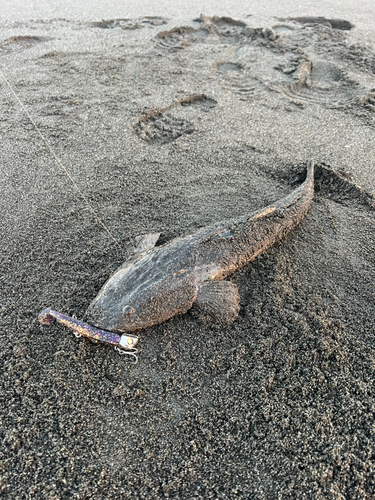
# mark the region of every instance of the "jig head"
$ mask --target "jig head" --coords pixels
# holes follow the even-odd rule
[[[114,332],[107,331],[96,328],[88,324],[48,308],[41,312],[38,318],[41,323],[51,325],[55,320],[74,331],[76,337],[84,336],[95,342],[100,342],[112,345],[120,354],[134,356],[136,364],[138,360],[136,353],[138,352],[135,346],[138,342],[138,337],[127,334],[120,335]]]

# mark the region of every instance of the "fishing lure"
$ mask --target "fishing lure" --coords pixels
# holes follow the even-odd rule
[[[134,356],[136,364],[138,360],[136,353],[138,352],[135,346],[138,342],[138,337],[127,334],[120,335],[116,333],[103,330],[94,327],[88,324],[48,308],[41,312],[38,318],[41,323],[44,324],[50,325],[56,321],[71,329],[76,337],[85,337],[95,342],[100,342],[114,346],[115,350],[124,355]]]

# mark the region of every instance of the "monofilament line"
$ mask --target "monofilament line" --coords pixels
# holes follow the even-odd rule
[[[23,104],[14,90],[0,68],[0,74],[14,96],[18,102],[20,106],[27,116],[30,121],[33,125],[40,136],[49,149],[52,155],[71,182],[76,190],[80,195],[88,207],[91,212],[99,223],[105,230],[111,238],[115,243],[116,245],[120,245],[118,242],[90,204],[88,200],[85,196],[81,191],[76,183],[53,149],[48,140],[44,136],[34,121],[26,108]]]

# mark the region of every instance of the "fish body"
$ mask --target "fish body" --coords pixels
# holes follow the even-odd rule
[[[164,245],[155,247],[159,234],[147,235],[129,260],[125,262],[105,284],[86,312],[86,321],[105,330],[121,333],[130,332],[160,323],[176,315],[185,313],[192,308],[206,321],[230,323],[236,319],[239,309],[239,296],[237,287],[225,278],[254,259],[284,237],[303,219],[309,208],[314,194],[314,165],[311,161],[308,166],[305,181],[287,196],[261,210],[239,218],[222,222],[199,230],[193,234],[175,239]]]

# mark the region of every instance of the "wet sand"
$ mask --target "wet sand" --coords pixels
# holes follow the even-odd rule
[[[348,20],[311,19],[291,14],[261,27],[249,18],[240,19],[199,17],[199,12],[182,24],[162,17],[122,19],[24,21],[3,23],[0,50],[0,68],[87,200],[120,244],[116,246],[88,209],[2,79],[0,129],[2,148],[0,218],[2,405],[2,493],[4,498],[76,499],[141,498],[369,499],[375,497],[374,432],[374,379],[375,175],[373,154],[375,115],[375,45]],[[136,365],[105,346],[78,339],[60,325],[45,327],[37,322],[38,313],[47,307],[81,318],[104,282],[128,256],[138,235],[161,231],[160,244],[214,222],[262,208],[291,191],[311,158],[318,164],[315,199],[306,218],[286,239],[229,279],[240,288],[240,317],[230,326],[214,328],[201,325],[188,313],[140,333],[140,361]]]

